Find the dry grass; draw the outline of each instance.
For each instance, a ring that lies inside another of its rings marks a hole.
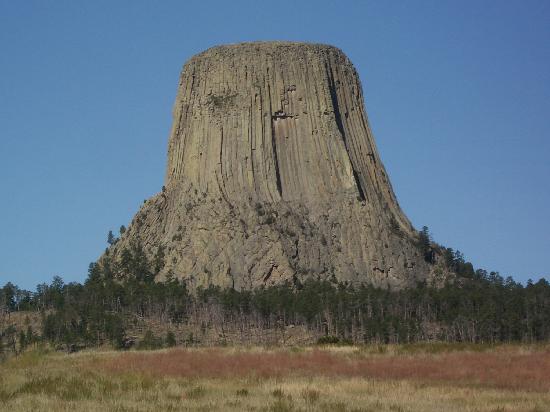
[[[212,378],[255,377],[263,379],[283,378],[288,376],[301,377],[331,377],[364,378],[390,380],[412,380],[420,382],[444,382],[450,384],[462,384],[518,390],[550,391],[550,350],[546,349],[536,351],[509,347],[505,349],[486,353],[470,352],[454,352],[435,355],[423,353],[412,355],[365,355],[360,352],[345,352],[316,349],[295,354],[287,350],[259,351],[237,351],[222,349],[187,350],[179,349],[151,353],[135,352],[120,354],[113,358],[100,361],[98,366],[112,372],[136,372],[145,373],[158,377]]]
[[[335,348],[299,350],[231,349],[203,349],[144,352],[90,352],[71,355],[52,353],[29,352],[0,366],[0,409],[12,411],[111,411],[189,410],[208,411],[434,411],[550,411],[550,353],[546,347],[536,348],[505,346],[487,351],[467,350],[456,351],[427,349],[413,350],[404,347],[376,348]]]

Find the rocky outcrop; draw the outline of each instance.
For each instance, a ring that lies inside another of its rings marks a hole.
[[[365,111],[363,94],[357,73],[350,61],[339,49],[326,45],[280,42],[267,42],[218,46],[192,57],[183,68],[173,113],[174,119],[169,141],[168,164],[163,191],[145,203],[122,238],[112,249],[115,257],[133,242],[139,241],[151,255],[161,248],[165,255],[159,278],[169,273],[187,280],[191,286],[214,284],[224,287],[249,288],[290,280],[296,282],[310,276],[386,286],[401,287],[414,284],[418,280],[430,279],[444,270],[425,261],[416,244],[419,237],[399,206],[377,151]]]

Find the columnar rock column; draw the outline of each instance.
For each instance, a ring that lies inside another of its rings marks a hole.
[[[403,287],[434,276],[434,265],[428,264],[416,246],[417,234],[400,208],[378,154],[366,115],[362,90],[357,73],[350,61],[339,49],[324,45],[282,42],[258,42],[214,47],[191,58],[183,67],[174,109],[174,119],[169,142],[168,163],[163,192],[146,202],[114,250],[116,257],[133,242],[140,241],[151,255],[161,248],[166,256],[159,277],[170,274],[187,280],[193,286],[214,284],[226,287],[249,288],[286,281],[299,282],[309,276],[385,286]]]

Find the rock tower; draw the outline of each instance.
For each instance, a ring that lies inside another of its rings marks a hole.
[[[309,277],[396,287],[412,286],[416,281],[434,278],[437,265],[428,263],[417,246],[418,235],[400,208],[376,148],[367,118],[359,77],[350,60],[337,48],[325,45],[285,42],[257,42],[214,47],[191,58],[183,67],[173,112],[173,124],[169,140],[167,171],[162,191],[144,203],[126,232],[113,248],[114,256],[119,258],[123,249],[139,242],[150,256],[162,255],[159,279],[170,273],[189,282],[191,287],[214,285],[247,289],[286,281],[300,282]]]

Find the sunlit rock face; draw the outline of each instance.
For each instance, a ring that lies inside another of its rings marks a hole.
[[[214,285],[247,289],[284,282],[302,282],[308,277],[395,287],[414,285],[418,280],[430,280],[443,269],[427,262],[416,246],[417,234],[399,206],[376,148],[367,118],[359,76],[350,61],[338,48],[326,45],[280,42],[260,42],[213,47],[191,58],[183,67],[173,112],[173,124],[169,140],[168,162],[163,191],[145,203],[122,238],[113,248],[114,257],[119,259],[123,249],[139,241],[151,257],[160,248],[165,252],[158,279],[170,274],[186,280],[191,287]]]

